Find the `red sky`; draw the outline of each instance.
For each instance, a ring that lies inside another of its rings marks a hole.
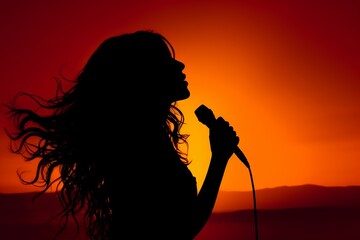
[[[360,1],[279,0],[275,1],[225,0],[175,1],[168,0],[138,1],[87,1],[83,4],[75,1],[18,1],[1,1],[0,6],[0,103],[8,103],[17,91],[27,91],[50,97],[55,93],[53,77],[58,76],[60,69],[70,78],[77,73],[101,41],[110,36],[142,29],[152,29],[165,35],[174,45],[177,58],[185,63],[191,98],[179,103],[185,114],[187,124],[183,130],[190,133],[190,157],[193,162],[190,166],[200,185],[203,180],[210,156],[206,127],[197,121],[194,111],[201,103],[213,109],[216,115],[221,115],[233,125],[241,139],[239,145],[250,162],[256,189],[287,185],[298,185],[308,183],[333,186],[360,185],[359,171],[360,163],[360,37]],[[0,192],[18,192],[34,190],[20,184],[16,175],[17,168],[26,169],[34,167],[8,152],[9,143],[4,133],[0,131]],[[234,157],[229,163],[221,188],[225,190],[252,190],[248,170]],[[9,123],[1,111],[0,125],[4,127]],[[122,91],[120,82],[118,88]]]

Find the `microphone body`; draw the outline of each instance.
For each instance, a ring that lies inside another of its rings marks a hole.
[[[200,105],[195,111],[195,115],[197,116],[198,120],[209,128],[215,123],[216,119],[215,115],[214,114],[211,109],[208,108],[204,105]],[[250,165],[246,157],[239,147],[237,146],[234,151],[235,155],[240,159],[247,168],[250,168]]]

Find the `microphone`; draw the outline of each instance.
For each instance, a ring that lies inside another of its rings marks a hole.
[[[200,122],[207,126],[209,128],[216,120],[215,116],[212,110],[202,104],[195,110],[195,114]],[[234,151],[235,155],[241,160],[246,167],[250,169],[250,165],[246,157],[239,147],[235,147],[237,148]]]

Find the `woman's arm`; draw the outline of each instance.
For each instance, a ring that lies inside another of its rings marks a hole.
[[[228,122],[221,117],[219,117],[210,128],[210,133],[209,137],[211,150],[212,154],[209,167],[203,184],[198,194],[195,208],[194,219],[192,223],[193,238],[203,229],[211,214],[216,201],[226,166],[228,162],[239,142],[239,138],[233,128]]]

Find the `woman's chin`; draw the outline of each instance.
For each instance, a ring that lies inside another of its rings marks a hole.
[[[178,96],[178,101],[183,100],[184,100],[190,97],[190,92],[187,88],[187,91],[184,91],[182,94]]]

